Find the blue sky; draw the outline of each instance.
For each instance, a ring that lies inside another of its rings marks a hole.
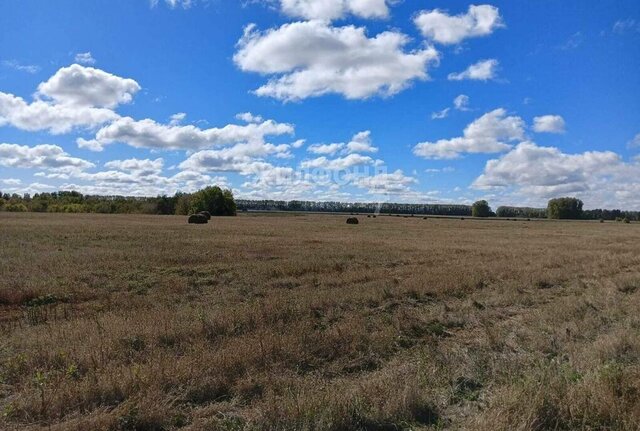
[[[232,188],[237,197],[252,198],[466,203],[484,197],[492,204],[543,205],[552,197],[568,195],[582,197],[587,207],[640,208],[640,4],[636,1],[498,1],[474,4],[460,1],[309,0],[234,1],[228,0],[100,0],[86,1],[11,0],[0,3],[0,191],[21,193],[70,189],[99,194],[152,195],[194,190],[212,182]]]

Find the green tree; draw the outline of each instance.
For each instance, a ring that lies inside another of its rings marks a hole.
[[[475,217],[488,217],[492,214],[491,209],[487,201],[485,200],[480,200],[473,203],[472,208],[472,216]]]
[[[572,197],[564,197],[562,198],[558,198],[552,199],[548,202],[547,213],[548,218],[553,219],[579,219],[582,217],[583,209],[583,202],[579,199]]]
[[[232,192],[229,190],[223,190],[217,186],[209,186],[192,194],[190,200],[189,208],[191,213],[196,213],[202,211],[208,211],[213,216],[235,216],[237,210],[235,201]]]

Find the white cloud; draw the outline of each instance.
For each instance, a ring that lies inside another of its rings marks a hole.
[[[460,111],[468,111],[469,97],[463,94],[457,96],[453,101],[453,108]],[[431,114],[431,119],[442,119],[447,118],[452,108],[448,107],[440,111],[435,112]]]
[[[73,157],[66,153],[61,147],[54,145],[39,145],[32,147],[13,144],[2,143],[0,146],[0,165],[17,168],[28,168],[32,169],[36,168],[60,171],[81,170],[90,168],[95,166],[94,164],[85,160]]]
[[[103,165],[108,169],[113,169],[123,171],[134,172],[140,175],[148,175],[159,174],[162,170],[164,165],[164,161],[161,157],[154,160],[148,159],[141,159],[131,158],[133,159],[119,160],[113,160],[106,163]]]
[[[328,21],[343,18],[347,15],[350,14],[363,18],[385,18],[389,16],[389,10],[387,4],[387,0],[280,0],[281,9],[287,16],[302,18],[309,20],[315,19],[326,20]]]
[[[236,115],[236,119],[249,123],[260,123],[264,121],[263,117],[259,115],[255,115],[250,112],[243,112],[245,113],[240,113]]]
[[[306,142],[306,140],[304,139],[300,139],[295,141],[290,146],[296,149],[298,149],[304,146]]]
[[[24,72],[31,74],[37,73],[40,69],[40,67],[36,65],[28,65],[22,64],[16,60],[5,60],[2,62],[3,66],[19,71]]]
[[[619,34],[623,34],[627,32],[640,32],[640,22],[636,21],[637,20],[630,18],[618,20],[614,23],[613,28],[613,32]]]
[[[468,38],[490,35],[493,31],[504,26],[498,8],[490,5],[470,5],[466,14],[452,16],[443,11],[437,9],[429,11],[422,11],[414,19],[415,24],[426,38],[442,44],[457,44]]]
[[[628,142],[628,146],[631,148],[640,148],[640,133],[637,133],[632,140]]]
[[[322,169],[332,171],[346,170],[347,169],[359,165],[371,164],[375,161],[371,157],[353,153],[346,156],[333,159],[329,159],[323,156],[315,159],[307,160],[303,161],[300,166],[304,169]]]
[[[164,0],[164,3],[172,9],[174,9],[178,7],[182,7],[184,9],[189,9],[193,4],[195,0]],[[150,0],[150,4],[151,8],[155,8],[158,4],[160,0]]]
[[[330,144],[316,144],[310,145],[306,150],[310,152],[316,154],[321,154],[332,155],[336,153],[344,148],[344,143],[332,143]]]
[[[470,99],[468,95],[461,94],[456,97],[453,102],[454,104],[454,108],[461,111],[466,111],[470,109],[468,108]]]
[[[431,119],[443,119],[447,117],[450,111],[450,108],[447,107],[440,111],[434,112],[431,115]]]
[[[387,194],[394,193],[394,194],[407,192],[412,184],[417,183],[417,181],[414,177],[405,176],[401,170],[397,170],[392,173],[383,173],[371,176],[359,178],[355,182],[357,187],[368,189],[368,193],[375,194],[382,193]]]
[[[3,183],[7,185],[19,185],[23,182],[19,179],[9,178],[0,180],[3,182],[1,183]]]
[[[625,163],[618,154],[610,151],[591,151],[578,154],[567,154],[554,147],[542,147],[530,142],[523,142],[509,152],[498,159],[488,161],[482,175],[477,178],[472,186],[479,189],[491,189],[515,194],[520,202],[530,202],[540,205],[546,204],[546,199],[563,195],[573,195],[582,198],[588,207],[606,207],[611,208],[622,207],[626,208],[640,208],[640,183],[637,179],[640,175],[640,163]]]
[[[74,58],[76,63],[90,65],[92,65],[96,63],[96,61],[93,57],[91,53],[92,52],[85,52],[83,53],[77,53]]]
[[[77,127],[95,127],[118,118],[117,114],[110,109],[68,105],[62,104],[55,104],[39,100],[29,103],[20,97],[0,92],[0,126],[10,125],[23,130],[32,131],[47,130],[55,134],[66,133]]]
[[[330,93],[340,94],[349,99],[364,99],[375,95],[390,96],[403,90],[415,80],[428,80],[427,66],[439,58],[437,51],[430,45],[407,53],[403,48],[410,41],[406,35],[392,31],[383,32],[372,38],[367,37],[365,28],[352,26],[334,27],[323,21],[310,21],[285,24],[279,28],[261,32],[252,25],[248,26],[238,44],[238,50],[233,59],[242,70],[275,76],[254,92],[258,95],[289,101],[319,96]]]
[[[186,118],[187,114],[183,112],[179,113],[177,113],[170,116],[169,126],[174,126],[178,125]]]
[[[562,116],[558,115],[546,115],[542,116],[534,117],[533,130],[538,133],[565,133],[565,122]]]
[[[442,139],[435,142],[425,142],[417,144],[413,149],[414,155],[430,159],[451,159],[459,157],[461,153],[492,153],[506,151],[512,147],[508,142],[524,139],[524,121],[518,116],[507,116],[504,109],[500,108],[486,114],[475,120],[464,129],[463,136],[450,139]]]
[[[141,88],[137,82],[132,79],[122,78],[95,68],[75,64],[59,69],[48,81],[41,83],[38,87],[38,95],[49,97],[60,104],[90,107],[113,108],[120,104],[131,102],[134,96]]]
[[[373,146],[371,138],[371,133],[369,130],[360,132],[353,136],[351,140],[346,147],[348,152],[352,153],[365,152],[374,153],[378,151],[378,148]]]
[[[181,169],[202,172],[235,172],[245,175],[254,175],[266,170],[273,168],[272,164],[264,160],[265,157],[287,155],[290,146],[285,144],[277,145],[256,142],[252,143],[239,144],[218,150],[205,150],[194,153],[179,165]]]
[[[485,81],[493,79],[496,77],[499,62],[494,59],[486,59],[488,60],[483,60],[471,65],[464,71],[457,73],[451,73],[448,75],[448,79],[457,81],[462,80],[480,80]]]
[[[97,150],[101,150],[104,145],[119,142],[138,148],[196,150],[219,145],[232,144],[242,142],[263,142],[265,136],[289,134],[293,133],[294,129],[292,125],[280,123],[270,120],[266,120],[261,123],[251,123],[244,125],[238,125],[230,124],[220,128],[201,129],[192,125],[166,125],[158,123],[151,119],[135,120],[129,117],[122,117],[99,130],[96,134],[95,139],[87,141],[81,138],[77,140],[77,144],[81,147]]]

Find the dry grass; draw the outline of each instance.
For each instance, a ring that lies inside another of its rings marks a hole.
[[[640,420],[640,225],[616,223],[492,221],[382,217],[361,219],[359,226],[346,225],[344,216],[316,215],[244,216],[212,220],[207,226],[188,225],[184,217],[26,214],[0,214],[0,429],[88,430],[93,429],[126,430],[372,430],[433,429],[518,430],[575,429],[638,430]]]

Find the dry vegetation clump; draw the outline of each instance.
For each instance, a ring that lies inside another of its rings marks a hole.
[[[0,430],[406,430],[413,429],[542,430],[550,429],[637,430],[640,426],[640,228],[636,225],[572,222],[516,223],[505,221],[462,223],[456,218],[419,223],[409,218],[384,217],[351,230],[340,215],[251,215],[216,219],[216,228],[190,229],[181,217],[0,213]]]
[[[199,214],[193,214],[189,215],[188,219],[188,223],[191,224],[206,224],[210,218],[210,215],[208,218],[206,214],[201,213],[197,213]]]
[[[349,217],[351,218],[347,218],[346,223],[349,224],[358,224],[359,222],[358,218],[354,217]]]

